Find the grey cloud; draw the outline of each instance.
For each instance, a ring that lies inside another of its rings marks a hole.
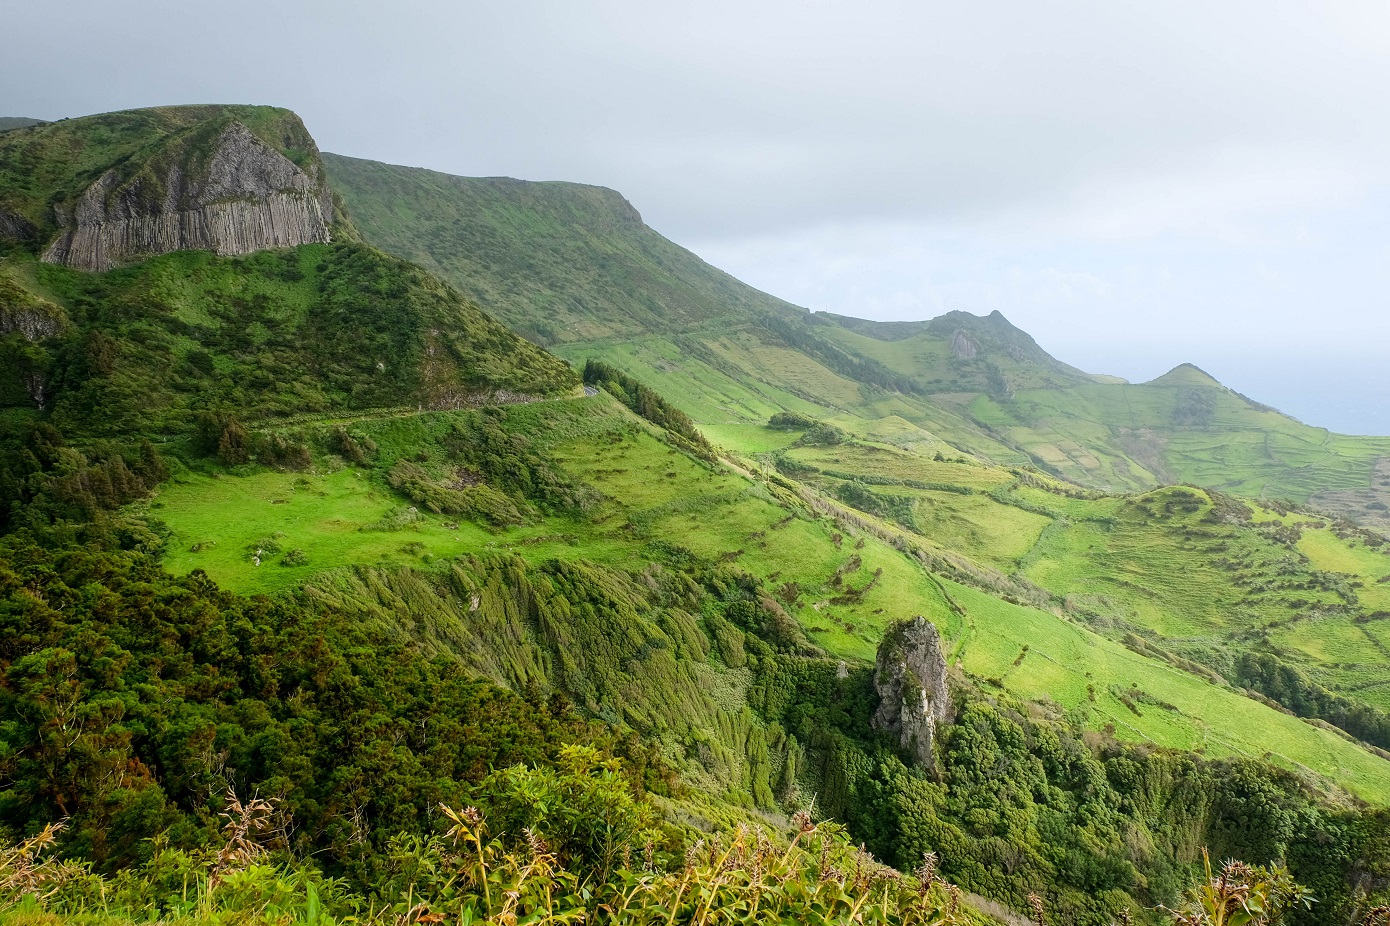
[[[187,99],[278,101],[298,109],[328,149],[461,172],[568,178],[614,185],[675,234],[745,233],[862,217],[984,216],[1020,204],[1065,206],[1068,194],[1095,172],[1142,176],[1208,148],[1244,146],[1257,166],[1262,152],[1308,142],[1367,151],[1366,182],[1380,182],[1387,145],[1386,57],[1371,37],[1387,32],[1387,14],[1370,5],[1340,16],[1322,5],[1263,2],[1141,4],[983,0],[973,3],[568,3],[252,3],[193,6],[82,1],[64,6],[31,4],[10,13],[18,34],[0,68],[10,109],[55,115]]]

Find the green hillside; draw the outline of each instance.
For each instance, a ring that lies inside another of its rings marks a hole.
[[[74,435],[176,436],[188,432],[210,412],[247,422],[329,411],[403,407],[458,407],[503,393],[548,394],[575,388],[576,378],[562,363],[497,324],[454,290],[405,263],[359,244],[321,245],[226,259],[204,252],[178,252],[98,276],[37,262],[21,252],[0,259],[0,321],[11,333],[0,348],[7,360],[0,375],[0,404],[12,417],[46,412],[55,425]],[[51,335],[30,340],[20,328],[41,316]]]
[[[672,335],[739,324],[764,315],[798,317],[805,311],[754,289],[712,267],[647,227],[635,209],[617,191],[564,182],[532,183],[505,178],[467,178],[327,154],[324,159],[334,188],[353,192],[353,214],[373,229],[372,240],[379,246],[450,280],[515,330],[545,345],[656,333]]]
[[[1326,727],[1311,725],[1152,653],[1107,639],[1083,619],[1019,601],[1028,590],[983,567],[924,541],[918,548],[827,499],[688,456],[665,435],[603,395],[486,410],[302,421],[295,428],[315,459],[307,469],[227,469],[192,460],[133,514],[167,526],[164,563],[175,574],[204,575],[236,593],[284,593],[300,587],[300,607],[322,607],[355,625],[400,635],[433,656],[516,691],[561,692],[586,712],[634,730],[655,747],[691,793],[769,812],[817,794],[827,812],[851,821],[882,857],[907,866],[913,856],[874,821],[888,797],[854,799],[840,787],[874,794],[876,773],[842,782],[842,764],[877,749],[852,707],[882,629],[895,618],[924,612],[943,628],[960,671],[961,694],[1007,704],[1033,702],[1064,731],[1090,730],[1127,762],[1139,756],[1123,744],[1199,751],[1203,763],[1255,755],[1291,771],[1286,786],[1336,798],[1343,788],[1375,803],[1390,802],[1390,763]],[[964,828],[947,872],[973,889],[1019,902],[1027,881],[997,881],[968,867],[989,848],[984,834]],[[1098,881],[1074,880],[1040,859],[1025,869],[1046,882],[1059,909],[1085,910]],[[516,508],[510,525],[470,506],[453,482],[464,469]],[[1033,829],[1073,799],[1028,810],[1014,835],[1044,851],[1052,838]],[[1119,852],[1118,831],[1075,817],[1075,832]],[[1190,848],[1219,837],[1201,826],[1162,837]],[[920,822],[964,827],[966,822],[942,807]],[[850,734],[851,741],[827,740],[826,717]],[[831,714],[796,706],[831,694]],[[1044,774],[1065,793],[1075,786],[1061,770]],[[833,682],[840,660],[849,668],[845,683]],[[1157,835],[1166,817],[1143,824]]]
[[[1390,439],[1347,437],[1297,422],[1225,388],[1186,363],[1148,384],[1131,384],[1087,374],[1056,360],[997,312],[983,318],[955,311],[929,321],[884,323],[802,311],[744,286],[648,229],[620,195],[600,188],[495,178],[465,178],[326,155],[329,174],[368,241],[440,273],[514,328],[570,360],[607,359],[652,384],[731,448],[746,449],[739,437],[777,411],[789,410],[831,421],[853,432],[927,449],[947,448],[1002,465],[1024,463],[1082,485],[1113,491],[1135,491],[1173,482],[1191,482],[1246,496],[1306,502],[1390,530],[1386,480],[1374,473],[1379,459],[1390,456]]]
[[[1064,616],[1001,604],[1008,580],[991,589],[988,568],[961,576],[980,590],[956,587],[949,593],[928,579],[918,558],[893,549],[892,538],[839,522],[746,475],[703,465],[659,442],[603,396],[513,409],[500,420],[506,433],[521,433],[569,480],[597,493],[584,517],[533,517],[515,526],[469,525],[450,513],[424,512],[392,531],[377,527],[400,503],[387,480],[343,470],[319,476],[265,473],[241,478],[179,477],[155,496],[156,511],[172,532],[167,563],[177,573],[199,568],[227,588],[246,593],[290,588],[328,569],[362,563],[401,567],[505,550],[539,566],[556,560],[632,568],[652,557],[651,543],[677,537],[687,551],[709,562],[730,562],[773,587],[793,582],[798,594],[780,606],[800,623],[809,641],[835,658],[870,663],[883,629],[894,620],[924,612],[940,622],[967,672],[991,678],[1031,640],[1031,660],[1002,674],[1006,688],[1021,697],[1053,700],[1068,710],[1083,709],[1092,728],[1117,727],[1119,737],[1224,756],[1264,753],[1275,740],[1285,761],[1377,800],[1390,800],[1390,765],[1343,741],[1164,661],[1098,641],[1086,625],[1131,616],[1134,630],[1152,624],[1196,650],[1195,629],[1212,634],[1204,649],[1215,660],[1232,661],[1219,633],[1250,625],[1252,618],[1230,611],[1230,596],[1207,600],[1222,585],[1220,568],[1207,568],[1208,584],[1187,586],[1173,599],[1124,581],[1099,589],[1110,560],[1088,552],[1053,558],[1049,549],[1023,546],[1017,558],[1075,569],[1077,579],[1040,576],[1061,598],[1096,589]],[[1172,524],[1148,511],[1170,503],[1160,496],[1127,503],[1097,499],[1095,518],[1134,505],[1137,539],[1120,533],[1112,543],[1153,568],[1155,581],[1205,561],[1208,551],[1168,552],[1174,535],[1201,521],[1211,508],[1197,508]],[[383,476],[400,464],[392,456],[404,452],[440,457],[439,436],[460,426],[443,416],[355,421],[354,431],[379,446]],[[1133,685],[1167,702],[1186,697],[1185,707],[1139,716],[1116,695],[1088,700],[1085,684],[1060,685],[1054,675],[1062,664],[1076,681],[1088,677],[1122,693]],[[1049,542],[1086,546],[1057,531],[1046,516],[996,503],[1000,510],[1042,523],[1011,524],[1003,517],[982,518],[1003,537],[1047,533]],[[1219,536],[1271,561],[1247,580],[1248,588],[1288,574],[1261,534],[1232,529]],[[998,546],[995,537],[952,540],[931,531],[926,550],[972,556]],[[300,565],[256,565],[248,550],[273,546],[302,552]],[[1287,595],[1275,592],[1253,606],[1291,626]],[[1361,669],[1370,676],[1390,672],[1390,663],[1377,653]],[[1285,587],[1300,589],[1319,573],[1306,569],[1282,580]],[[1106,616],[1087,610],[1103,600],[1114,610]],[[968,516],[953,513],[945,522],[963,526]],[[1178,616],[1190,622],[1177,627],[1162,623]],[[1343,600],[1325,591],[1319,597],[1339,605]],[[1357,612],[1348,611],[1343,622],[1350,629]],[[446,475],[453,462],[431,467]],[[948,603],[964,600],[963,614]],[[1155,632],[1155,650],[1167,639]]]
[[[203,249],[144,254],[101,274],[42,261],[43,235],[0,240],[0,925],[59,921],[433,924],[806,922],[981,923],[1040,906],[1050,923],[1164,922],[1210,854],[1284,867],[1319,899],[1288,923],[1351,922],[1390,897],[1390,543],[1367,529],[1258,495],[1369,492],[1376,444],[1315,433],[1183,367],[1149,384],[1117,384],[1059,363],[999,314],[886,325],[805,312],[742,285],[652,232],[615,192],[575,185],[465,179],[327,156],[327,173],[345,203],[333,239],[227,257]],[[33,221],[110,169],[155,178],[198,166],[207,139],[235,117],[276,150],[316,166],[314,143],[285,110],[211,107],[146,110],[21,130],[0,161],[18,180],[4,207]],[[926,749],[879,730],[878,646],[920,615],[939,628],[948,704]],[[1247,498],[1195,485],[1178,466],[1223,479]],[[71,865],[40,862],[46,827],[63,820],[52,847]]]
[[[952,312],[912,330],[863,321],[829,323],[822,329],[839,344],[910,378],[938,402],[960,409],[972,422],[1024,453],[1041,469],[1077,483],[1113,491],[1141,490],[1160,483],[1191,482],[1251,497],[1308,502],[1379,525],[1379,479],[1372,479],[1377,459],[1390,454],[1390,439],[1341,436],[1300,423],[1231,390],[1188,363],[1146,384],[1103,382],[1057,363],[997,313],[985,319]]]
[[[1378,608],[1357,594],[1383,577],[1367,560],[1357,574],[1312,563],[1289,537],[1306,528],[1331,536],[1333,522],[1310,517],[1271,540],[1266,509],[1208,498],[1184,522],[1148,496],[1066,500],[1068,491],[1015,468],[1020,464],[1086,486],[1143,493],[1154,486],[1186,481],[1249,497],[1313,501],[1376,524],[1374,464],[1390,440],[1339,437],[1298,423],[1227,389],[1187,363],[1148,384],[1129,384],[1087,374],[1056,360],[997,312],[983,318],[957,311],[926,322],[879,323],[822,313],[772,323],[747,310],[717,331],[652,331],[556,345],[566,357],[606,359],[658,388],[727,448],[761,457],[791,479],[808,480],[831,496],[911,531],[944,554],[966,557],[1000,576],[1017,576],[1046,604],[1149,656],[1240,687],[1268,688],[1239,657],[1254,647],[1307,672],[1307,683],[1340,705],[1302,712],[1358,728],[1386,746],[1384,697],[1374,680],[1386,670],[1372,624]],[[574,186],[455,178],[343,159],[329,159],[348,203],[380,207],[383,176],[392,181],[390,202],[427,201],[435,220],[513,241],[525,215],[537,223],[568,210],[588,191],[580,239],[586,248],[658,238],[607,192]],[[821,420],[863,440],[818,445],[762,423],[781,410]],[[543,285],[579,305],[611,268],[591,253],[583,274],[549,270]],[[446,272],[465,274],[478,287],[497,274],[538,284],[522,267],[467,259]],[[390,228],[392,242],[420,241],[422,232],[399,213]],[[1355,658],[1326,650],[1323,639],[1358,640],[1370,649]],[[369,239],[382,234],[376,212],[358,218]],[[1338,503],[1337,492],[1362,492],[1360,508]],[[534,310],[498,291],[514,314]],[[1306,598],[1293,589],[1321,589]],[[1320,627],[1312,636],[1293,627]]]

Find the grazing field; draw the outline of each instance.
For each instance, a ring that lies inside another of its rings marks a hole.
[[[268,592],[296,587],[311,575],[327,569],[356,563],[380,565],[422,564],[435,557],[457,555],[483,546],[492,537],[474,524],[420,513],[387,531],[370,528],[409,510],[409,502],[372,480],[359,469],[345,468],[320,474],[261,472],[248,475],[186,475],[167,483],[151,503],[151,513],[164,521],[173,531],[165,561],[168,568],[179,575],[200,568],[224,587],[246,592]],[[258,549],[264,551],[257,566],[254,555]]]
[[[1347,739],[1293,717],[1273,711],[1239,693],[1142,656],[1052,614],[1003,602],[968,587],[947,583],[951,596],[967,611],[966,631],[953,642],[953,655],[970,673],[989,679],[1026,698],[1052,702],[1081,717],[1091,727],[1113,726],[1115,736],[1165,747],[1195,750],[1212,756],[1257,755],[1294,770],[1306,771],[1342,784],[1364,799],[1383,803],[1390,799],[1390,765]]]
[[[692,458],[604,396],[505,409],[506,427],[527,436],[566,477],[593,492],[583,517],[535,513],[519,526],[487,529],[463,519],[416,510],[384,481],[381,472],[408,453],[426,460],[438,454],[458,413],[434,413],[357,422],[379,448],[374,466],[351,466],[326,455],[307,473],[184,474],[164,488],[150,509],[173,530],[167,562],[176,573],[198,568],[234,591],[249,593],[288,589],[323,571],[351,565],[441,567],[461,555],[509,551],[530,561],[583,560],[639,572],[672,542],[705,560],[733,563],[760,579],[811,641],[832,655],[859,664],[870,662],[889,622],[921,613],[938,623],[964,670],[1026,699],[1053,703],[1092,729],[1111,729],[1117,737],[1222,755],[1264,755],[1269,730],[1281,730],[1272,760],[1337,783],[1370,800],[1390,801],[1390,766],[1347,740],[1276,711],[1232,689],[1116,642],[1125,626],[1219,648],[1223,635],[1242,633],[1278,603],[1254,601],[1211,561],[1213,543],[1248,559],[1253,576],[1296,555],[1248,529],[1207,524],[1212,502],[1196,490],[1170,489],[1130,498],[1078,498],[976,462],[941,461],[885,445],[796,446],[785,452],[800,465],[817,469],[807,484],[832,497],[846,479],[825,474],[837,466],[872,478],[951,486],[955,489],[874,483],[872,495],[907,499],[923,539],[1003,575],[1014,570],[1083,608],[1074,615],[1011,604],[985,589],[934,576],[890,539],[911,534],[886,520],[869,532],[806,510],[781,482]],[[1283,632],[1311,659],[1344,663],[1355,639],[1307,633],[1316,623],[1302,620]],[[744,425],[732,434],[748,449],[795,441],[797,434]],[[1305,531],[1322,556],[1365,557]],[[272,544],[279,549],[256,566],[251,556]],[[292,551],[299,551],[300,565],[279,564]]]

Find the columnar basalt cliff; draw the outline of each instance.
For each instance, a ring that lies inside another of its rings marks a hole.
[[[874,728],[898,737],[901,748],[911,753],[921,766],[933,766],[933,745],[937,728],[950,720],[950,701],[946,678],[947,670],[939,633],[932,623],[920,616],[911,620],[898,622],[888,629],[878,649],[874,682],[880,698],[880,705],[872,721]]]
[[[63,232],[43,253],[43,260],[89,271],[101,271],[145,257],[184,249],[205,249],[228,255],[328,241],[334,214],[331,195],[317,168],[313,176],[252,133],[245,125],[234,121],[222,129],[204,166],[190,148],[123,179],[117,168],[108,169],[69,207],[57,207],[55,217]]]

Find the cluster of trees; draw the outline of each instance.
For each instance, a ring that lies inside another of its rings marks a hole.
[[[509,495],[518,503],[532,505],[547,513],[573,513],[586,511],[595,501],[594,491],[568,478],[523,435],[507,428],[507,409],[493,406],[452,418],[450,434],[442,438],[442,445],[448,460]]]
[[[1371,706],[1330,691],[1308,678],[1304,672],[1269,653],[1246,652],[1237,657],[1235,664],[1235,683],[1264,695],[1301,717],[1324,720],[1368,743],[1390,751],[1390,715]]]
[[[1217,390],[1207,387],[1184,387],[1179,390],[1171,415],[1173,425],[1179,427],[1202,427],[1211,425],[1215,411],[1215,397]]]
[[[940,853],[944,876],[968,889],[1024,908],[1030,893],[1041,897],[1067,922],[1100,925],[1119,920],[1126,907],[1173,904],[1193,873],[1189,865],[1207,846],[1215,857],[1283,860],[1319,900],[1316,911],[1296,910],[1291,922],[1348,922],[1358,920],[1368,906],[1366,893],[1384,892],[1390,871],[1390,812],[1340,809],[1321,803],[1294,775],[1254,760],[1207,761],[1190,754],[1147,749],[1081,735],[1063,721],[1033,717],[1017,706],[967,694],[954,724],[943,730],[938,758],[941,774],[932,778],[904,766],[897,755],[840,731],[809,735],[809,762],[823,771],[822,807],[867,839],[869,848],[895,865],[909,865],[925,851]]]
[[[767,426],[772,429],[783,430],[807,430],[814,427],[819,423],[817,419],[800,413],[788,411],[776,412],[768,419]]]
[[[913,497],[901,495],[875,493],[859,480],[841,482],[836,488],[836,496],[845,503],[864,512],[878,516],[897,523],[910,530],[920,531],[915,518],[915,503]]]
[[[291,438],[279,433],[266,433],[249,430],[235,413],[228,412],[204,411],[195,416],[194,447],[205,456],[214,456],[225,466],[238,466],[253,462],[272,467],[303,470],[313,465],[313,454],[304,437]]]
[[[390,471],[387,478],[390,485],[424,508],[436,513],[460,515],[496,527],[502,527],[524,523],[526,517],[507,495],[483,484],[449,486],[441,485],[418,465],[402,459]]]
[[[42,531],[58,524],[83,525],[102,520],[104,514],[142,497],[170,474],[165,462],[153,444],[146,439],[132,446],[103,443],[82,449],[72,446],[58,429],[44,422],[28,422],[8,433],[0,429],[0,533],[24,526]]]
[[[613,366],[594,359],[588,359],[583,370],[583,380],[586,385],[602,388],[610,393],[635,413],[677,437],[681,448],[709,461],[715,458],[714,450],[689,417],[650,388]]]
[[[665,773],[641,741],[576,715],[563,699],[523,698],[483,679],[460,674],[458,659],[430,653],[392,627],[362,621],[330,606],[294,599],[241,598],[221,591],[199,573],[174,579],[146,554],[119,550],[48,549],[18,535],[0,546],[0,833],[12,841],[60,818],[69,820],[63,850],[109,871],[148,860],[152,837],[163,834],[171,845],[194,849],[217,836],[216,799],[227,787],[278,799],[287,818],[286,845],[370,886],[388,866],[387,845],[398,832],[429,832],[439,803],[464,801],[492,770],[518,763],[546,767],[567,743],[590,743],[605,756],[627,756],[630,788],[666,787]]]

